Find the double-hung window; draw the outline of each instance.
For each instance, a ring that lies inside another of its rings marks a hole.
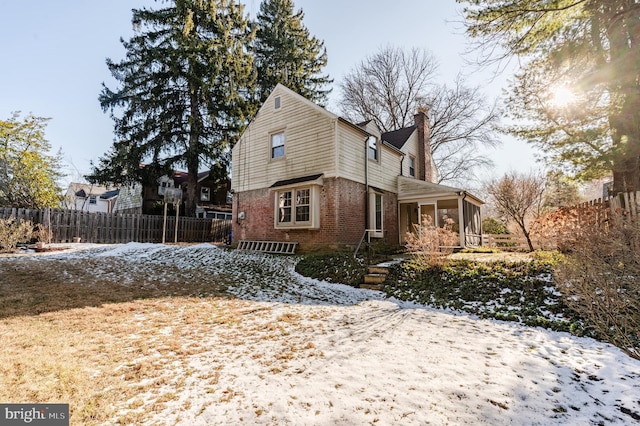
[[[200,197],[201,201],[210,201],[210,188],[206,187],[201,187],[201,192]]]
[[[367,139],[368,149],[368,157],[369,159],[377,161],[378,159],[378,147],[377,140],[375,137],[371,136]]]
[[[369,228],[371,231],[371,236],[376,238],[380,238],[384,237],[383,220],[384,220],[383,197],[382,193],[374,192],[369,193]]]
[[[271,158],[273,159],[283,157],[285,153],[285,132],[279,132],[271,135],[270,139],[271,145]]]
[[[411,177],[415,177],[416,176],[415,171],[415,157],[411,156],[409,158],[409,174]]]
[[[311,224],[311,188],[293,189],[283,190],[278,193],[278,225],[283,226],[297,226]]]
[[[277,229],[318,229],[320,225],[320,197],[322,185],[321,181],[317,178],[310,182],[289,185],[279,188],[275,191],[274,218],[274,227]]]

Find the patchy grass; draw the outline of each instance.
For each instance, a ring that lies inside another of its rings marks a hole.
[[[171,377],[162,371],[184,355],[209,350],[193,340],[186,346],[183,338],[201,333],[201,328],[213,322],[223,324],[236,322],[243,302],[227,300],[220,289],[225,277],[205,276],[198,280],[185,278],[191,272],[168,266],[161,278],[131,271],[131,265],[111,258],[108,262],[86,258],[79,262],[54,260],[40,261],[2,259],[0,263],[0,332],[4,347],[0,354],[0,400],[7,402],[61,402],[70,404],[72,424],[101,424],[115,418],[126,424],[138,423],[144,420],[144,413],[136,413],[135,406],[142,403],[134,398],[143,389],[152,389],[156,399],[151,403],[158,411],[175,397],[162,391],[163,384],[170,382],[179,384],[180,378]],[[131,411],[120,415],[115,408],[128,400]],[[121,280],[114,280],[109,272],[120,272]]]
[[[613,413],[612,402],[626,415],[636,416],[635,401],[618,402],[634,390],[635,373],[610,381],[614,373],[600,365],[625,365],[623,371],[636,371],[594,342],[568,342],[530,329],[515,333],[503,326],[421,309],[400,309],[398,304],[381,301],[383,294],[303,279],[292,271],[296,259],[219,250],[209,246],[184,250],[165,246],[131,244],[70,255],[0,259],[0,331],[4,346],[0,354],[0,399],[7,402],[62,402],[71,404],[71,424],[192,424],[223,419],[228,423],[284,423],[310,415],[322,425],[340,417],[353,424],[398,422],[400,409],[433,397],[443,412],[437,421],[456,421],[462,413],[486,412],[498,403],[509,408],[511,422],[533,409],[541,419],[551,412],[544,386],[525,388],[548,375],[572,401],[587,401],[571,415],[579,422],[591,417],[593,395],[598,394],[598,409]],[[455,378],[477,386],[460,390],[452,403],[446,392]],[[433,419],[433,413],[417,410],[407,412],[408,422],[421,423]],[[502,393],[512,387],[525,389],[530,399],[521,403],[518,396]],[[483,398],[460,402],[464,391]],[[481,380],[482,365],[495,386]],[[469,350],[480,356],[468,358]]]

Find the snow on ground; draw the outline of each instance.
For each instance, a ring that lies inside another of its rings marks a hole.
[[[243,311],[238,323],[209,324],[204,335],[183,337],[196,340],[210,349],[187,356],[168,371],[181,385],[167,384],[165,391],[177,393],[164,410],[153,414],[151,423],[190,425],[234,424],[321,425],[379,424],[384,425],[457,425],[640,424],[640,363],[621,353],[617,348],[594,340],[517,324],[477,319],[388,299],[381,293],[307,279],[294,272],[295,259],[219,249],[213,245],[173,246],[131,243],[55,253],[38,259],[70,259],[100,256],[106,263],[111,256],[131,262],[134,273],[156,275],[163,265],[172,265],[206,274],[217,274],[228,283],[227,291],[242,301]],[[163,329],[161,335],[171,335],[172,328]]]

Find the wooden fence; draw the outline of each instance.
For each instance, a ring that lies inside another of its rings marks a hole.
[[[81,242],[95,243],[162,242],[164,217],[152,215],[109,213],[92,213],[74,210],[50,209],[37,210],[9,208],[0,208],[0,218],[11,218],[29,220],[36,224],[40,224],[50,230],[52,243],[67,243],[79,238]],[[186,217],[178,217],[177,242],[221,242],[227,238],[231,229],[231,221],[222,219],[206,219]],[[175,216],[168,216],[166,221],[165,236],[165,242],[174,242],[176,220]]]
[[[582,203],[553,212],[549,216],[569,214],[561,220],[566,228],[599,226],[607,222],[614,214],[627,219],[636,220],[640,217],[640,191],[636,192],[621,193],[605,199],[601,198]],[[508,234],[483,234],[482,245],[486,247],[493,247],[505,250],[527,250],[528,246],[524,237],[520,235]],[[557,238],[562,232],[558,231],[553,235],[544,236],[533,233],[531,237],[534,248],[551,249],[557,248]]]

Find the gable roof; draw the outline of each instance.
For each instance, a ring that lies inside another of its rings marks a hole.
[[[413,133],[417,128],[417,125],[413,125],[411,126],[392,131],[384,133],[381,136],[382,140],[386,142],[399,149],[401,149],[406,142]]]
[[[81,183],[73,182],[70,183],[66,193],[68,197],[69,196],[73,195],[80,198],[85,198],[91,195],[99,196],[113,189],[99,185],[95,185],[87,183]]]
[[[318,105],[296,92],[280,83],[279,82],[269,95],[256,114],[257,115],[253,118],[257,117],[268,102],[272,101],[273,97],[277,97],[279,92],[284,92],[289,95],[293,96],[315,110],[329,117],[336,119],[338,116],[332,113],[323,107]]]
[[[101,199],[109,199],[118,196],[120,191],[119,189],[113,189],[115,190],[108,191],[104,193],[101,195],[100,196]]]

